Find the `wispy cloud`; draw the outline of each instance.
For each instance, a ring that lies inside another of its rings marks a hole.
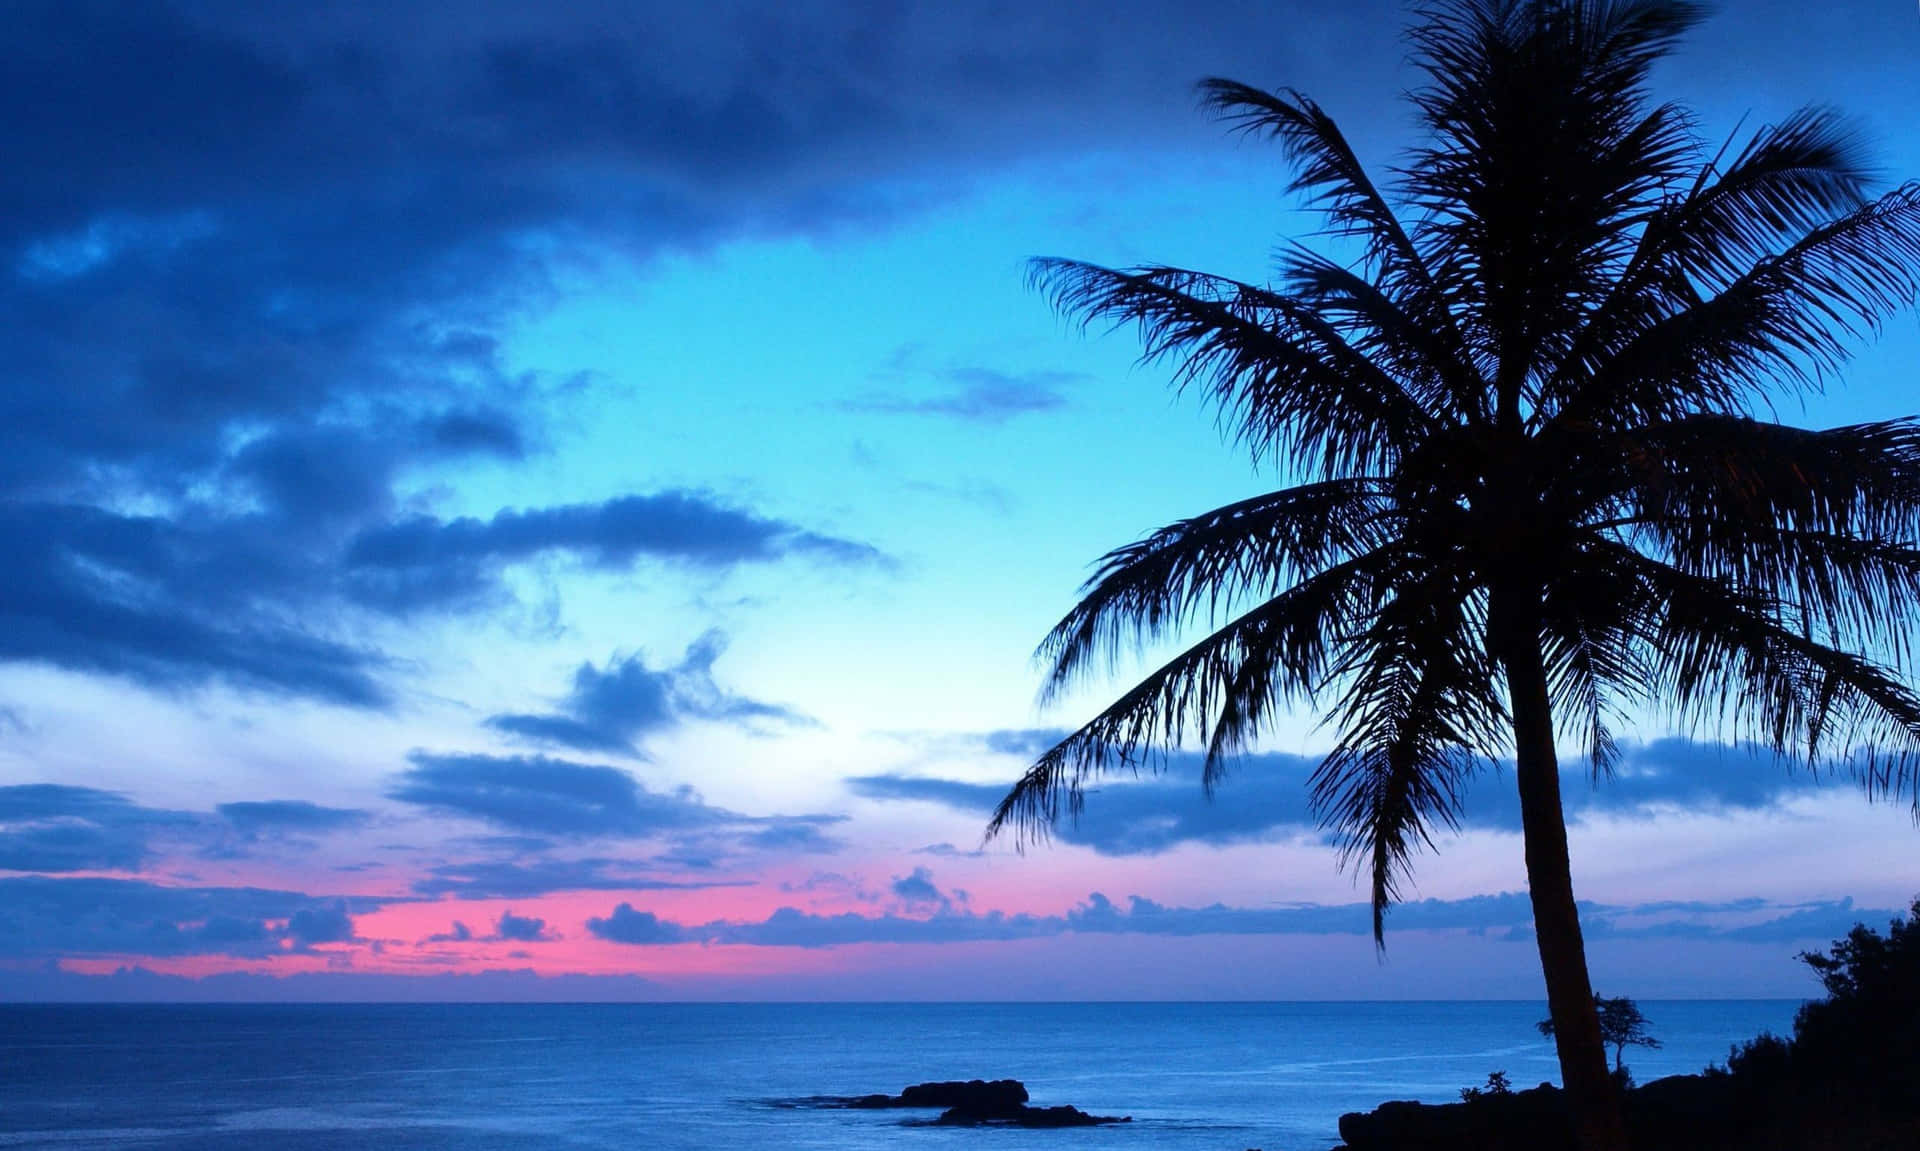
[[[914,395],[899,389],[865,395],[844,405],[848,410],[884,414],[940,417],[997,426],[1019,416],[1059,411],[1069,406],[1069,391],[1088,378],[1080,373],[1042,370],[1014,372],[978,367],[963,367],[931,373],[942,389],[930,394]]]
[[[1210,799],[1199,785],[1202,760],[1198,754],[1179,753],[1166,757],[1164,774],[1134,779],[1121,774],[1090,787],[1079,819],[1061,821],[1053,832],[1059,839],[1114,856],[1158,854],[1188,843],[1224,845],[1320,835],[1319,817],[1310,804],[1308,781],[1319,760],[1280,752],[1248,755],[1234,763],[1216,795]],[[1590,783],[1581,764],[1564,764],[1563,796],[1569,819],[1646,818],[1667,810],[1703,814],[1761,811],[1820,792],[1824,781],[1762,753],[1672,738],[1623,747],[1623,757],[1612,779]],[[929,802],[984,818],[1012,784],[989,784],[935,777],[885,773],[847,779],[854,794],[874,800]],[[1472,782],[1463,801],[1463,828],[1517,832],[1522,822],[1510,771],[1488,768]],[[1044,730],[992,732],[978,738],[978,747],[991,754],[1031,759],[1066,733]]]
[[[669,729],[691,718],[752,728],[758,725],[809,726],[813,721],[792,709],[727,692],[716,683],[712,668],[727,646],[723,633],[710,630],[690,647],[679,664],[658,670],[649,669],[642,654],[613,659],[604,669],[585,662],[574,671],[570,690],[553,713],[498,714],[487,719],[487,726],[525,740],[590,752],[640,753],[636,741],[642,736]]]

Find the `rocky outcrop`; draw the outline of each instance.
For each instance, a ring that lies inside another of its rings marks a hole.
[[[1920,1147],[1920,1125],[1910,1119],[1849,1105],[1825,1093],[1798,1093],[1783,1087],[1765,1092],[1733,1075],[1672,1075],[1628,1091],[1625,1101],[1630,1145],[1637,1151],[1696,1151],[1734,1147],[1746,1151],[1832,1146],[1858,1150]],[[1346,1151],[1573,1151],[1574,1142],[1562,1092],[1544,1083],[1540,1088],[1508,1094],[1487,1094],[1468,1102],[1435,1105],[1391,1101],[1370,1112],[1343,1115],[1338,1126]]]
[[[1012,1126],[1031,1128],[1053,1128],[1080,1127],[1131,1122],[1131,1117],[1095,1116],[1071,1106],[1035,1107],[1019,1105],[991,1112],[958,1107],[947,1110],[933,1124],[941,1126]]]
[[[1002,1112],[1022,1107],[1030,1098],[1022,1082],[1010,1079],[991,1081],[975,1080],[916,1083],[905,1088],[897,1096],[873,1095],[857,1097],[848,1101],[847,1106],[862,1109],[922,1108],[957,1109],[981,1113]]]
[[[878,1094],[847,1097],[817,1097],[780,1103],[775,1105],[817,1108],[882,1109],[941,1109],[942,1114],[928,1125],[951,1126],[1013,1126],[1037,1128],[1080,1127],[1132,1121],[1130,1117],[1095,1116],[1071,1106],[1028,1107],[1029,1094],[1021,1082],[1011,1079],[991,1081],[945,1081],[909,1085],[897,1095]]]
[[[1571,1151],[1572,1143],[1560,1090],[1545,1084],[1537,1088],[1508,1094],[1488,1095],[1470,1102],[1434,1105],[1408,1101],[1386,1102],[1370,1112],[1344,1114],[1339,1121],[1339,1133],[1349,1151],[1563,1151]]]

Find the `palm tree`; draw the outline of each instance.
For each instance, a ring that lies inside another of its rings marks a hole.
[[[1418,7],[1410,36],[1424,85],[1409,96],[1425,135],[1383,188],[1370,178],[1332,118],[1303,93],[1206,80],[1205,106],[1242,129],[1276,140],[1349,260],[1289,247],[1265,287],[1161,265],[1119,270],[1058,258],[1036,261],[1031,276],[1066,315],[1140,331],[1146,361],[1168,361],[1177,388],[1201,393],[1239,444],[1293,485],[1176,522],[1106,556],[1039,653],[1051,665],[1043,700],[1131,648],[1206,632],[1037,760],[1000,804],[988,831],[1040,839],[1102,773],[1163,769],[1173,748],[1205,746],[1204,787],[1289,704],[1316,704],[1336,739],[1309,783],[1316,807],[1371,883],[1376,943],[1415,850],[1455,823],[1465,783],[1510,755],[1522,805],[1527,876],[1561,1069],[1582,1148],[1620,1148],[1625,1138],[1597,1023],[1570,874],[1557,747],[1576,744],[1599,779],[1616,756],[1611,730],[1628,708],[1653,707],[1816,766],[1846,764],[1875,796],[1911,793],[1920,759],[1920,698],[1897,677],[1920,594],[1920,423],[1909,419],[1810,431],[1770,421],[1772,399],[1818,391],[1846,360],[1852,342],[1913,305],[1920,287],[1920,185],[1873,197],[1858,138],[1834,111],[1810,107],[1711,151],[1683,108],[1647,96],[1648,71],[1703,14],[1680,0],[1446,0]]]

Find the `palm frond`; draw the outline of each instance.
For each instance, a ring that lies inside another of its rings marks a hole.
[[[1834,109],[1809,105],[1756,132],[1727,166],[1705,165],[1688,195],[1662,210],[1648,226],[1646,248],[1678,271],[1727,283],[1821,227],[1866,206],[1873,173],[1857,126]]]
[[[1826,634],[1852,642],[1905,644],[1920,600],[1920,423],[1904,419],[1813,432],[1734,416],[1702,415],[1629,432],[1619,455],[1630,513],[1620,521],[1637,541],[1680,570],[1742,588],[1765,589]]]
[[[1334,325],[1302,301],[1225,278],[1163,266],[1121,271],[1071,260],[1043,259],[1031,263],[1030,279],[1061,312],[1079,317],[1083,326],[1097,320],[1138,327],[1144,345],[1142,362],[1173,358],[1175,388],[1201,385],[1227,425],[1260,458],[1277,453],[1308,474],[1327,479],[1380,473],[1434,418],[1401,383],[1354,347]]]
[[[1444,421],[1459,424],[1485,423],[1488,413],[1486,388],[1450,323],[1439,325],[1425,312],[1409,310],[1375,280],[1310,250],[1294,245],[1280,255],[1277,271],[1290,296],[1311,307],[1334,324],[1353,347],[1402,382],[1424,409]]]
[[[1817,641],[1781,602],[1756,591],[1739,591],[1622,548],[1615,557],[1635,570],[1645,590],[1644,642],[1654,655],[1656,677],[1677,713],[1694,721],[1728,724],[1737,739],[1755,742],[1817,770],[1829,760],[1845,764],[1874,798],[1909,793],[1920,812],[1920,698],[1888,669],[1865,657]]]
[[[1049,664],[1042,702],[1066,687],[1101,654],[1111,657],[1189,622],[1212,622],[1248,599],[1270,597],[1297,579],[1384,544],[1393,532],[1379,483],[1369,480],[1339,480],[1298,486],[1240,501],[1166,526],[1140,541],[1107,553],[1081,591],[1079,601],[1039,646],[1038,656]]]
[[[1638,591],[1633,575],[1584,548],[1580,563],[1570,564],[1549,580],[1541,601],[1541,643],[1549,696],[1564,733],[1580,739],[1594,781],[1610,775],[1619,755],[1610,724],[1623,717],[1614,696],[1633,698],[1644,695],[1651,678],[1642,654],[1633,642],[1631,602]]]
[[[1822,226],[1865,205],[1870,175],[1860,138],[1849,121],[1830,109],[1809,106],[1757,131],[1723,167],[1726,150],[1702,166],[1687,193],[1663,202],[1647,216],[1632,258],[1619,270],[1604,301],[1589,312],[1542,393],[1540,421],[1560,411],[1602,362],[1651,325],[1713,293]]]
[[[1596,423],[1614,427],[1674,420],[1703,410],[1743,414],[1778,388],[1814,391],[1851,356],[1851,342],[1879,330],[1887,317],[1912,307],[1920,292],[1920,185],[1912,183],[1810,233],[1778,256],[1763,260],[1716,295],[1695,302],[1655,322],[1620,346],[1553,418],[1567,424]]]
[[[1375,612],[1366,630],[1349,645],[1348,686],[1330,720],[1339,730],[1338,742],[1309,779],[1310,796],[1324,826],[1336,832],[1343,867],[1364,861],[1369,878],[1376,946],[1384,946],[1384,916],[1400,896],[1400,883],[1419,847],[1430,846],[1433,826],[1457,829],[1459,804],[1465,783],[1477,765],[1474,754],[1499,745],[1501,712],[1492,689],[1493,673],[1475,633],[1484,629],[1469,592],[1448,572],[1401,584],[1395,597]]]
[[[1363,619],[1401,557],[1398,546],[1389,544],[1323,569],[1241,615],[1163,664],[1120,698],[1036,760],[998,806],[987,827],[989,840],[1012,827],[1023,840],[1044,839],[1050,826],[1063,812],[1078,817],[1086,782],[1112,771],[1159,770],[1166,751],[1191,739],[1210,744],[1213,724],[1223,708],[1233,708],[1244,731],[1248,718],[1266,715],[1268,703],[1235,697],[1235,691],[1250,689],[1242,670],[1252,660],[1270,665],[1253,687],[1281,702],[1313,689],[1327,677],[1330,662],[1358,617]]]
[[[1287,191],[1304,195],[1324,216],[1333,234],[1363,241],[1362,261],[1372,293],[1424,335],[1422,356],[1451,392],[1448,405],[1456,413],[1477,412],[1484,399],[1480,381],[1470,372],[1472,361],[1447,299],[1398,216],[1369,175],[1331,114],[1305,94],[1291,88],[1269,91],[1215,76],[1200,83],[1203,107],[1244,133],[1265,135],[1280,144],[1296,173]]]

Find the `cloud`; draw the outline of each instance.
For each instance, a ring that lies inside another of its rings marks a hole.
[[[850,410],[887,414],[933,416],[991,425],[1002,424],[1017,416],[1057,411],[1069,406],[1065,389],[1088,379],[1083,373],[1055,371],[1008,372],[971,366],[937,373],[950,390],[930,396],[910,397],[895,394],[871,395],[844,405]]]
[[[1165,773],[1134,779],[1120,773],[1090,788],[1079,820],[1063,820],[1052,831],[1061,840],[1113,856],[1152,855],[1189,843],[1224,845],[1320,835],[1318,819],[1308,800],[1308,780],[1319,760],[1280,752],[1246,755],[1236,762],[1211,800],[1199,785],[1202,757],[1187,752],[1167,756]],[[1820,781],[1768,756],[1735,748],[1673,738],[1625,746],[1614,778],[1590,784],[1581,763],[1563,763],[1563,802],[1569,820],[1612,818],[1643,819],[1665,812],[1712,814],[1760,811],[1819,792]],[[846,780],[854,794],[874,800],[928,802],[985,817],[1006,793],[1007,785],[885,773]],[[1520,831],[1520,810],[1510,770],[1482,770],[1465,793],[1463,827],[1468,830]],[[990,752],[1030,760],[1065,733],[1037,730],[989,733],[979,741]]]
[[[737,841],[744,848],[790,856],[833,854],[845,849],[845,841],[827,832],[825,828],[845,822],[848,817],[841,815],[804,815],[800,816],[772,816],[753,821],[758,827],[742,830]]]
[[[652,864],[610,858],[547,859],[524,861],[485,860],[434,865],[410,886],[416,894],[432,897],[450,896],[463,899],[528,898],[555,892],[591,890],[639,891],[644,890],[693,890],[733,886],[752,886],[752,881],[713,881],[703,882],[658,878]]]
[[[238,830],[248,833],[276,833],[287,832],[320,833],[349,829],[365,825],[369,814],[361,810],[326,807],[305,801],[282,800],[233,802],[216,805],[215,810]]]
[[[171,691],[216,684],[358,708],[389,706],[400,661],[369,643],[365,615],[494,608],[510,595],[501,567],[560,552],[605,569],[651,561],[710,568],[804,556],[831,563],[872,561],[871,547],[699,492],[614,493],[595,501],[450,519],[395,494],[438,490],[452,466],[479,461],[511,465],[542,449],[544,415],[579,387],[511,367],[501,334],[584,272],[747,236],[801,234],[885,220],[971,185],[967,175],[1069,145],[1099,150],[1088,125],[1111,125],[1106,140],[1219,139],[1189,108],[1192,79],[1240,61],[1268,70],[1296,24],[1285,12],[1247,9],[1165,37],[1170,0],[1039,9],[1013,20],[976,3],[885,10],[840,4],[580,5],[453,12],[424,0],[286,15],[232,5],[126,7],[101,0],[31,0],[12,8],[0,60],[0,151],[11,163],[0,206],[0,528],[11,577],[0,590],[0,660],[39,663]],[[979,376],[933,404],[976,419],[1045,404],[1045,385]],[[1283,50],[1306,65],[1322,54]]]
[[[546,920],[541,918],[517,916],[511,910],[503,911],[496,924],[494,939],[504,941],[526,942],[549,941],[555,937],[548,933]]]
[[[472,930],[463,922],[457,920],[452,923],[449,932],[431,934],[422,942],[431,943],[454,942],[470,942],[474,938]]]
[[[300,892],[253,888],[163,886],[145,881],[84,877],[26,876],[0,879],[0,955],[15,957],[75,957],[129,955],[161,957],[208,954],[261,957],[280,953],[284,940],[298,947],[353,940],[352,914],[372,910],[393,900],[363,897],[316,896]]]
[[[803,556],[836,563],[881,563],[884,557],[869,545],[803,529],[788,521],[766,518],[695,491],[670,491],[649,495],[620,496],[600,503],[502,511],[488,519],[466,518],[445,521],[418,515],[367,529],[354,539],[344,553],[346,587],[363,604],[400,612],[484,602],[497,592],[500,568],[553,552],[565,552],[594,567],[620,571],[642,560],[671,561],[704,568],[723,568]]]
[[[85,1002],[324,1002],[352,1004],[374,1002],[438,1002],[454,1004],[485,1002],[628,1002],[659,999],[660,985],[635,975],[543,975],[524,968],[434,974],[380,974],[336,970],[272,975],[230,971],[197,977],[158,973],[139,966],[126,966],[99,976],[48,968],[9,972],[4,988],[8,1001],[62,1003]]]
[[[931,870],[925,867],[915,867],[909,875],[902,877],[897,876],[892,879],[890,889],[895,897],[910,905],[947,905],[950,899],[934,884]]]
[[[708,806],[688,787],[664,794],[650,791],[621,769],[536,756],[438,755],[418,751],[409,757],[412,766],[399,775],[388,792],[389,798],[449,814],[480,820],[511,831],[574,838],[610,837],[641,838],[718,825],[739,818],[729,812]]]
[[[1047,938],[1066,934],[1194,937],[1228,935],[1370,935],[1371,915],[1368,904],[1304,904],[1259,908],[1225,906],[1170,907],[1134,894],[1122,906],[1097,891],[1063,915],[1040,915],[956,910],[948,903],[929,916],[845,913],[822,915],[782,906],[759,922],[717,921],[702,925],[681,925],[622,904],[608,918],[589,920],[589,931],[608,941],[641,945],[685,942],[813,949],[875,943],[931,945]],[[1833,938],[1859,919],[1892,918],[1897,911],[1856,912],[1850,902],[1784,906],[1744,900],[1703,906],[1679,918],[1655,905],[1632,906],[1582,905],[1583,925],[1591,924],[1595,935],[1611,938],[1656,938],[1680,936],[1737,941],[1789,943]],[[1449,900],[1422,900],[1395,906],[1388,926],[1397,931],[1463,931],[1510,943],[1531,939],[1532,912],[1525,893],[1510,892]]]
[[[343,901],[337,901],[328,906],[303,908],[293,913],[287,924],[286,935],[299,947],[307,947],[314,944],[352,942],[356,940],[354,924]]]
[[[847,818],[836,814],[750,816],[707,805],[689,786],[662,793],[649,790],[621,768],[537,756],[441,755],[415,751],[409,768],[395,777],[387,793],[393,799],[438,812],[486,822],[512,833],[496,846],[510,857],[437,863],[412,885],[418,894],[514,898],[554,891],[717,886],[654,876],[717,868],[745,857],[769,853],[787,857],[831,853],[844,845],[827,831]],[[606,839],[657,841],[663,846],[647,860],[599,857],[559,858],[547,855],[541,836],[563,841]]]
[[[0,787],[0,870],[46,872],[138,869],[150,855],[150,841],[159,832],[192,830],[201,821],[192,814],[145,808],[114,792],[60,784],[23,784]]]
[[[76,504],[15,501],[0,506],[0,541],[10,558],[10,578],[0,595],[0,661],[36,661],[72,670],[127,678],[161,690],[196,687],[217,679],[248,691],[309,697],[355,707],[381,707],[389,697],[376,678],[386,661],[374,651],[293,627],[262,604],[316,592],[266,530],[248,522],[182,524],[155,516],[130,516]]]
[[[657,671],[649,670],[640,654],[611,661],[604,670],[585,662],[575,670],[571,687],[555,714],[497,714],[486,721],[490,727],[537,743],[555,744],[581,751],[638,754],[637,738],[695,719],[750,725],[765,721],[798,725],[812,722],[792,710],[725,692],[713,679],[713,665],[726,648],[723,634],[712,630],[694,643],[677,666]]]
[[[594,917],[587,920],[586,927],[591,934],[606,941],[634,945],[661,945],[687,941],[685,931],[677,925],[660,919],[651,912],[638,911],[628,903],[622,902],[606,917]]]

